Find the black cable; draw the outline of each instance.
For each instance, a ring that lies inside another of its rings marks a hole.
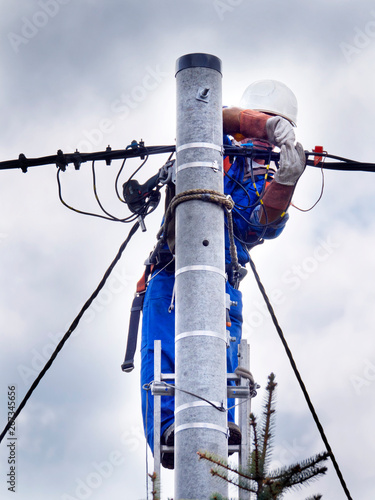
[[[333,452],[324,431],[323,427],[320,422],[317,414],[311,401],[308,393],[297,367],[292,354],[284,336],[283,332],[279,324],[272,306],[270,302],[264,287],[257,272],[257,271],[254,263],[250,256],[250,265],[261,293],[265,301],[275,327],[279,335],[299,384],[311,413],[316,424],[327,451],[331,459],[340,482],[344,490],[348,500],[352,500],[351,496]]]
[[[82,153],[78,152],[66,154],[59,150],[58,154],[37,158],[27,158],[24,154],[20,154],[18,159],[5,161],[0,162],[0,170],[19,168],[26,173],[29,167],[48,165],[56,165],[64,170],[68,164],[72,164],[77,165],[77,170],[82,163],[101,160],[106,161],[108,165],[113,160],[128,158],[142,157],[146,155],[152,155],[157,154],[170,153],[175,151],[175,145],[163,146],[142,146],[138,144],[137,147],[118,150],[112,150],[109,146],[106,151],[87,153]]]
[[[109,164],[112,160],[128,158],[141,157],[145,155],[149,155],[165,153],[170,153],[175,151],[175,145],[153,146],[146,147],[138,145],[137,147],[124,150],[112,150],[109,146],[106,151],[89,153],[82,153],[78,152],[66,154],[59,150],[58,154],[37,158],[27,158],[24,154],[20,154],[18,159],[14,160],[0,161],[0,170],[20,168],[25,173],[30,167],[54,164],[61,167],[64,171],[66,166],[70,164],[77,165],[77,170],[82,163],[95,160],[104,160]],[[375,172],[375,163],[360,162],[324,152],[320,153],[305,151],[306,156],[313,156],[324,157],[339,160],[335,162],[326,162],[323,168],[328,169],[347,171],[360,171]],[[250,157],[255,155],[260,158],[267,159],[270,155],[267,151],[254,148],[254,151],[249,151],[249,148],[234,146],[224,145],[223,148],[224,155],[231,156],[246,156]],[[280,156],[279,153],[273,152],[271,154],[271,160],[277,162]],[[315,165],[314,160],[307,159],[307,165],[320,168],[319,163]]]
[[[240,211],[254,207],[260,204],[265,191],[266,183],[266,179],[263,179],[263,185],[262,190],[259,197],[251,205],[251,198],[249,193],[243,184],[230,175],[226,172],[224,172],[224,176],[225,175],[242,189],[246,195],[250,203],[249,205],[245,206],[235,203],[233,210],[245,223],[251,227],[258,227],[263,229],[260,235],[258,235],[256,239],[248,242],[243,240],[238,236],[234,233],[234,237],[238,242],[247,247],[253,247],[263,242],[263,237],[266,232],[267,228],[275,224],[280,218],[275,221],[269,222],[268,221],[267,213],[265,211],[266,220],[264,224],[255,225],[248,220],[246,218]],[[255,179],[252,172],[251,180],[255,185]],[[237,229],[235,222],[233,219],[233,224],[235,229]],[[225,222],[226,227],[228,228],[227,222]],[[272,177],[269,178],[272,180]],[[252,165],[251,168],[252,171]]]
[[[307,152],[308,157],[309,156],[315,156],[323,158],[329,158],[338,160],[341,162],[350,163],[355,163],[362,166],[362,162],[358,162],[358,161],[335,155],[328,153],[324,151],[320,153],[318,153],[314,151],[311,152]]]
[[[108,214],[110,216],[104,216],[100,214],[96,214],[91,212],[88,212],[81,210],[75,208],[66,203],[62,195],[62,187],[60,179],[60,174],[62,170],[60,167],[57,171],[58,194],[61,202],[65,207],[71,210],[76,213],[83,215],[91,216],[99,218],[106,220],[117,222],[128,223],[133,222],[137,219],[138,215],[131,215],[123,219],[119,219]],[[98,202],[100,207],[100,203],[96,195],[95,195]],[[96,187],[94,187],[94,195],[96,191]],[[93,181],[95,186],[95,175]],[[107,212],[101,207],[105,214]]]
[[[78,325],[83,315],[92,303],[104,286],[113,269],[121,257],[121,256],[130,240],[139,227],[139,223],[137,221],[132,227],[126,239],[120,247],[117,254],[112,262],[95,290],[86,302],[59,343],[49,359],[33,383],[20,404],[10,420],[8,422],[0,436],[0,443],[22,410],[47,371],[51,366],[53,362],[64,345]]]
[[[119,192],[118,185],[118,181],[124,167],[126,162],[126,158],[124,158],[120,168],[117,174],[115,181],[115,191],[118,198],[121,202],[126,204],[126,202],[121,196]]]
[[[108,217],[102,215],[84,211],[72,207],[66,203],[62,196],[62,188],[60,178],[60,174],[61,170],[60,167],[57,171],[58,194],[61,202],[65,207],[75,212],[76,213],[83,215],[91,216],[104,219],[107,220],[113,221],[115,219]],[[125,221],[125,219],[120,222],[131,222],[135,220],[137,216],[130,216]]]
[[[131,215],[122,219],[119,218],[111,214],[107,211],[106,211],[99,198],[96,185],[96,181],[95,164],[95,160],[93,160],[92,163],[92,169],[93,189],[94,195],[97,202],[102,211],[108,216],[110,221],[111,220],[117,222],[121,222],[125,223],[129,222],[134,221],[136,217],[133,215]]]
[[[107,211],[105,209],[102,203],[99,198],[99,196],[97,190],[96,180],[95,165],[95,160],[93,160],[92,163],[92,171],[93,189],[94,195],[99,207],[102,211],[104,213],[112,220],[114,221],[125,222],[125,221],[126,220],[117,218]]]
[[[251,198],[247,190],[244,185],[229,174],[228,172],[224,171],[224,175],[228,177],[231,181],[238,185],[244,192],[248,199],[249,205],[246,206],[236,203],[237,210],[245,210],[251,208],[255,206],[259,203],[259,200],[263,197],[266,186],[266,182],[267,180],[265,174],[262,174],[264,178],[263,180],[263,184],[260,196],[254,203],[251,203]],[[251,177],[250,178],[253,185],[256,185],[256,180],[254,174],[253,163],[252,165],[253,159],[253,154],[251,150],[250,156],[246,156],[250,159],[250,173]],[[272,151],[270,149],[269,154],[269,158],[266,159],[266,163],[268,167],[271,162],[271,155]],[[272,180],[272,176],[268,179]],[[264,152],[264,150],[261,151]]]
[[[220,407],[211,401],[201,396],[186,390],[180,388],[175,385],[166,383],[167,382],[161,381],[159,383],[163,384],[165,387],[174,389],[184,393],[201,400],[207,403],[213,407],[217,410],[221,412],[225,412],[228,411],[226,410],[222,402]],[[146,390],[147,391],[151,390],[151,385],[153,381],[151,382],[143,385],[142,389]]]
[[[136,169],[131,175],[128,179],[127,182],[129,182],[135,175],[145,164],[148,161],[149,155],[147,154],[140,166],[136,168]],[[145,148],[146,150],[148,149],[146,148]]]
[[[253,203],[251,203],[251,199],[250,195],[245,187],[241,182],[237,180],[227,172],[224,171],[224,175],[227,177],[239,187],[243,190],[247,198],[248,198],[249,204],[245,206],[245,205],[236,204],[236,207],[238,207],[238,210],[245,210],[251,208],[260,202],[259,201],[258,199]]]

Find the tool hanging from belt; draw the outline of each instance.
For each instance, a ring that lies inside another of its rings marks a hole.
[[[139,325],[140,315],[143,308],[143,304],[146,291],[148,278],[154,266],[147,263],[144,274],[138,282],[135,295],[132,304],[129,325],[127,344],[124,362],[121,367],[124,372],[131,372],[134,368],[134,358],[137,345],[137,341]]]

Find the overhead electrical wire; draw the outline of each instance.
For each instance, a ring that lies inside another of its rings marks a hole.
[[[317,427],[323,442],[330,457],[341,485],[345,493],[348,500],[352,500],[352,498],[345,481],[334,454],[324,431],[324,429],[319,419],[298,369],[290,349],[285,338],[265,289],[261,281],[253,261],[250,256],[250,266],[252,270],[260,291],[265,301],[266,305],[278,334],[283,345],[295,375],[297,379],[315,423]]]
[[[24,172],[27,172],[29,167],[48,165],[55,165],[63,171],[72,163],[77,171],[84,162],[103,160],[110,166],[112,160],[124,159],[138,157],[142,159],[146,154],[151,155],[163,153],[171,153],[176,151],[176,145],[152,146],[145,147],[143,142],[138,143],[134,140],[131,145],[124,149],[116,150],[112,150],[109,145],[105,151],[88,153],[81,153],[77,151],[73,153],[64,153],[60,150],[54,155],[36,158],[27,158],[22,152],[17,159],[2,161],[0,163],[0,170],[13,169],[20,169]],[[308,158],[312,156],[319,159],[329,158],[337,161],[329,162],[325,162],[323,168],[328,169],[348,171],[360,171],[375,172],[375,163],[361,162],[325,152],[305,151],[307,161],[307,165],[320,168],[320,164]],[[269,153],[267,150],[252,147],[223,145],[223,154],[229,156],[244,156],[251,157],[256,153],[257,157],[277,162],[279,161],[280,154],[276,152]]]
[[[54,155],[36,158],[27,158],[24,154],[20,154],[18,159],[14,160],[9,160],[0,162],[0,170],[13,169],[20,169],[26,173],[29,167],[48,165],[55,165],[63,171],[65,171],[66,167],[70,164],[74,165],[75,169],[79,170],[82,163],[101,160],[105,161],[107,165],[111,164],[112,160],[140,157],[142,159],[146,154],[150,155],[166,153],[170,153],[175,151],[175,145],[163,146],[149,146],[145,147],[142,141],[138,143],[134,140],[131,145],[124,149],[116,150],[112,150],[109,145],[105,151],[88,153],[81,153],[77,151],[73,153],[64,153],[60,150]]]
[[[332,449],[327,438],[323,427],[316,412],[296,364],[291,351],[287,343],[265,289],[261,281],[253,260],[248,252],[250,266],[253,272],[254,276],[264,300],[278,334],[281,340],[293,370],[301,389],[318,430],[328,453],[331,459],[341,485],[348,499],[349,500],[353,500],[347,486]],[[227,225],[229,236],[232,246],[234,246],[234,241],[235,237],[233,224],[229,224]],[[236,262],[231,264],[236,266]],[[237,256],[234,257],[237,261]],[[313,205],[315,206],[317,202]]]
[[[60,341],[49,359],[35,380],[19,405],[11,418],[0,435],[0,442],[1,442],[16,419],[25,406],[27,402],[56,358],[59,353],[78,325],[85,312],[90,306],[99,293],[103,288],[114,267],[120,259],[124,251],[132,237],[140,226],[139,222],[136,222],[131,228],[127,237],[120,247],[114,259],[103,276],[97,287],[85,303],[72,323],[69,328]]]

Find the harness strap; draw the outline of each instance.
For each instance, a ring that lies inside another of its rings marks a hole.
[[[148,277],[154,266],[147,265],[145,271],[137,284],[136,293],[132,302],[128,333],[127,344],[124,362],[121,366],[123,372],[131,372],[134,368],[134,358],[137,345],[137,341],[139,326],[140,314],[143,308],[144,299],[146,291]]]
[[[140,314],[143,307],[145,292],[141,294],[136,294],[134,298],[132,303],[128,334],[127,345],[124,362],[121,366],[123,372],[131,372],[134,368],[134,358],[137,345],[138,330],[139,324]]]

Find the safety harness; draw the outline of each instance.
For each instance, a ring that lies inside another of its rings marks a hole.
[[[161,248],[160,249],[158,243],[154,250],[150,255],[145,264],[145,270],[141,278],[137,283],[136,292],[131,306],[129,324],[127,343],[124,362],[121,367],[124,372],[131,372],[134,368],[134,357],[136,351],[140,317],[142,310],[147,287],[150,276],[156,268],[161,268],[168,265],[173,260],[173,256],[169,250]],[[171,183],[167,183],[166,188],[165,211],[169,205],[174,195],[174,188]]]
[[[134,368],[134,358],[136,350],[138,333],[139,327],[140,315],[143,309],[144,300],[148,284],[151,276],[153,272],[164,270],[170,272],[174,272],[174,258],[169,249],[160,249],[155,257],[153,251],[150,255],[155,262],[151,263],[148,259],[145,265],[145,270],[136,287],[136,292],[131,306],[129,324],[127,344],[124,362],[121,367],[124,372],[131,372]]]

